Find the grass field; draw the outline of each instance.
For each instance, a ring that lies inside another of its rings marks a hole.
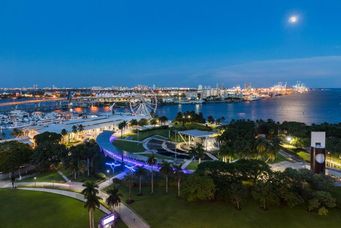
[[[129,206],[138,212],[152,227],[186,227],[190,228],[199,227],[222,227],[265,228],[271,227],[282,228],[294,227],[297,228],[304,228],[306,227],[315,228],[325,227],[332,228],[340,227],[341,221],[341,209],[331,209],[329,215],[325,216],[320,216],[315,213],[309,213],[303,207],[291,208],[283,208],[277,207],[271,208],[267,211],[262,210],[252,201],[244,204],[242,210],[239,211],[233,208],[229,203],[217,202],[199,202],[189,203],[182,199],[176,198],[174,188],[168,195],[163,192],[164,188],[158,188],[154,195],[149,194],[149,188],[145,188],[145,196],[138,196],[134,195],[135,202]],[[341,188],[339,191],[339,200],[341,200]],[[126,200],[126,193],[124,193],[125,197]]]
[[[133,136],[132,137],[133,140],[137,140],[141,141],[145,139],[154,135],[159,135],[167,138],[169,137],[169,133],[170,129],[153,129],[155,130],[151,130],[141,131],[137,134]]]
[[[88,214],[84,206],[83,202],[70,198],[54,194],[21,190],[0,190],[0,227],[5,228],[23,227],[28,228],[44,227],[55,228],[60,227],[64,228],[66,227],[81,228],[88,227]],[[103,214],[103,213],[96,209],[95,217],[96,215],[96,223]]]
[[[199,163],[197,163],[199,162],[194,160],[185,168],[191,170],[196,170],[198,166]]]
[[[115,140],[112,144],[121,150],[122,150],[130,152],[141,152],[145,151],[144,147],[143,147],[142,143],[138,143],[126,141]]]
[[[296,154],[305,161],[310,162],[310,154],[304,151],[301,151]]]

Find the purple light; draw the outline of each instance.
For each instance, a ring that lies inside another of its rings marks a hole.
[[[111,151],[104,148],[99,144],[98,144],[101,148],[105,155],[115,160],[122,161],[122,157],[123,158],[123,162],[127,164],[132,165],[132,167],[136,167],[136,166],[145,168],[149,170],[153,170],[159,172],[159,171],[161,167],[159,164],[156,164],[152,166],[148,165],[149,164],[143,161],[136,160],[125,155],[121,152],[117,151],[115,147],[111,148],[115,151]],[[112,135],[111,135],[109,139],[110,144],[112,145],[113,141],[114,141],[118,138],[116,136]],[[188,174],[194,172],[186,169],[182,169],[183,173]],[[126,166],[128,169],[132,169],[130,168],[129,168]],[[108,164],[110,163],[105,163]]]
[[[105,226],[113,224],[113,223],[116,219],[116,215],[112,213],[110,214],[109,214],[101,218],[100,222],[100,226],[102,227],[106,227]]]

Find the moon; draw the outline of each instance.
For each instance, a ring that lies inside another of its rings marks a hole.
[[[298,23],[299,18],[298,17],[297,15],[293,15],[289,17],[288,21],[290,24],[294,24]]]

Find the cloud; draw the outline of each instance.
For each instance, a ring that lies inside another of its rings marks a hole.
[[[196,81],[200,81],[200,78],[206,77],[210,74],[212,82],[224,83],[226,85],[234,85],[249,82],[256,86],[267,86],[272,84],[270,83],[287,82],[290,84],[296,83],[296,81],[301,81],[312,87],[341,87],[341,56],[319,56],[317,57],[273,60],[255,61],[213,69],[201,74],[195,74],[196,78]]]

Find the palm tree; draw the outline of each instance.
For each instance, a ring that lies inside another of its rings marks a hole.
[[[190,149],[189,153],[193,156],[198,159],[199,164],[201,163],[201,159],[203,159],[205,155],[205,151],[203,145],[201,143],[197,143],[196,146],[190,148]]]
[[[118,188],[114,187],[112,187],[108,189],[107,194],[109,195],[107,199],[106,198],[106,202],[110,207],[112,212],[116,211],[115,210],[115,207],[119,206],[119,205],[121,201],[122,194],[120,193]]]
[[[63,136],[64,139],[68,135],[68,133],[66,129],[63,129],[61,130],[61,134]],[[69,139],[69,138],[68,138]],[[69,141],[69,140],[68,141]]]
[[[147,161],[148,165],[152,166],[151,167],[151,193],[154,193],[154,175],[153,170],[154,166],[157,162],[156,157],[155,159],[154,153]]]
[[[78,126],[78,131],[81,132],[84,130],[84,126],[81,124],[79,125]]]
[[[134,126],[138,125],[138,121],[136,119],[132,119],[130,122],[131,127],[132,126]]]
[[[182,174],[183,176],[183,171],[181,167],[181,163],[180,165],[173,165],[174,171],[174,175],[176,176],[177,182],[177,196],[180,197],[181,182]]]
[[[159,120],[163,126],[168,120],[169,119],[165,116],[161,116],[159,119]]]
[[[78,129],[76,125],[73,125],[72,127],[72,131],[75,136],[76,136],[77,132],[78,134]]]
[[[119,123],[118,128],[120,129],[121,133],[121,137],[122,139],[123,131],[126,127],[127,126],[127,122],[125,121],[123,121]]]
[[[142,179],[142,175],[143,177],[146,173],[144,168],[142,167],[138,167],[135,173],[139,178],[139,195],[142,195],[142,184],[141,186]]]
[[[12,136],[16,137],[20,137],[24,134],[22,130],[17,128],[15,128],[13,129],[11,135],[12,133]]]
[[[86,199],[85,204],[84,206],[88,209],[89,219],[89,228],[95,228],[94,219],[94,212],[96,208],[100,206],[100,202],[99,201],[101,198],[96,195],[99,193],[98,189],[98,185],[91,181],[88,181],[81,185],[85,187],[82,191],[81,193],[83,194],[85,199]]]
[[[166,184],[165,189],[166,187],[166,193],[168,193],[168,178],[169,176],[172,172],[173,171],[171,166],[169,162],[164,161],[162,164],[160,169],[160,173],[162,173],[165,177]]]
[[[262,138],[258,138],[256,142],[256,147],[255,149],[257,153],[258,157],[262,158],[265,157],[268,149],[268,141],[267,143],[266,139]]]
[[[127,203],[131,203],[132,201],[131,192],[132,194],[133,180],[133,175],[132,173],[128,173],[125,177],[124,180],[126,183],[128,187],[128,198]]]

